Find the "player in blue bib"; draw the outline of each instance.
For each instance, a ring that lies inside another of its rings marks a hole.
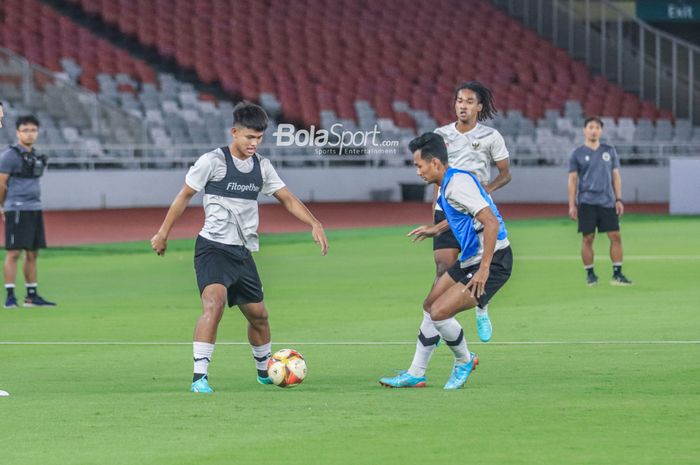
[[[380,379],[380,384],[389,387],[422,387],[426,385],[425,373],[432,354],[441,337],[453,352],[455,359],[452,372],[444,388],[449,390],[463,387],[471,373],[478,364],[478,357],[469,351],[462,327],[455,318],[456,313],[478,306],[484,307],[510,277],[513,259],[505,225],[496,206],[472,173],[447,166],[447,152],[443,138],[435,133],[426,133],[411,141],[409,148],[413,154],[417,174],[429,183],[440,185],[441,191],[438,202],[445,213],[448,224],[461,246],[461,253],[454,265],[435,282],[423,304],[423,320],[419,330],[414,358],[409,369],[394,377]],[[442,233],[442,225],[424,225],[408,233],[417,241]]]

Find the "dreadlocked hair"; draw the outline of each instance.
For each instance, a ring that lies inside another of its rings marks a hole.
[[[457,86],[455,90],[453,103],[456,102],[460,91],[466,89],[473,91],[477,96],[479,103],[482,104],[482,109],[477,116],[477,121],[484,121],[492,118],[499,112],[495,106],[492,91],[485,85],[478,81],[469,81],[467,82],[463,82]]]

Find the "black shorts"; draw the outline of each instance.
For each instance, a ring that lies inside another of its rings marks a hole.
[[[480,307],[484,307],[496,293],[508,280],[512,272],[513,258],[511,247],[509,246],[495,252],[489,270],[489,276],[485,285],[484,294],[477,298]],[[471,280],[472,276],[479,268],[480,264],[478,263],[462,269],[458,260],[447,272],[454,281],[466,284]]]
[[[43,212],[40,210],[26,211],[5,211],[5,248],[8,250],[38,250],[47,246],[45,236],[45,232],[43,218]]]
[[[256,265],[249,250],[243,246],[223,244],[198,236],[196,241],[194,262],[198,286],[201,294],[207,285],[214,284],[223,284],[227,289],[228,306],[250,303],[255,303],[263,301],[263,289]]]
[[[610,208],[583,203],[578,206],[578,232],[585,234],[590,234],[595,232],[597,227],[598,232],[620,231],[619,219],[614,207]]]
[[[460,250],[461,248],[460,244],[454,235],[452,229],[450,228],[446,231],[445,231],[439,235],[433,237],[433,250],[444,249],[455,249]],[[444,212],[440,210],[434,210],[434,224],[437,224],[441,222],[446,219]]]

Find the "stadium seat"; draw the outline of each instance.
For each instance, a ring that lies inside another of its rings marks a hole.
[[[459,0],[435,0],[435,22],[428,28],[415,12],[418,6],[397,1],[361,4],[353,0],[304,0],[303,8],[281,9],[250,0],[209,0],[195,3],[187,0],[71,0],[73,4],[147,47],[154,47],[163,58],[173,59],[182,71],[193,71],[202,83],[217,86],[232,96],[258,101],[274,120],[281,118],[302,125],[328,126],[341,120],[348,128],[371,129],[378,120],[387,133],[403,138],[454,121],[451,99],[454,85],[463,80],[481,79],[492,87],[501,115],[492,122],[510,140],[531,144],[533,140],[558,143],[580,141],[580,125],[586,115],[604,116],[607,140],[685,140],[696,134],[685,122],[674,125],[669,113],[591,73],[586,66],[484,0],[470,3],[470,27],[451,11],[464,7]],[[4,0],[0,6],[0,38],[5,46],[91,90],[144,121],[150,141],[184,143],[221,140],[230,124],[231,102],[218,102],[168,74],[160,74],[151,66],[39,0]],[[44,108],[51,117],[63,113],[80,137],[89,134],[89,107],[83,102],[66,102],[59,89],[50,87],[32,104]],[[464,61],[460,44],[467,40],[481,44],[473,53],[480,66],[475,70]],[[115,121],[115,128],[105,133],[140,141],[137,130]],[[248,12],[250,22],[229,14],[233,6]],[[3,95],[18,95],[18,87],[0,83]],[[41,21],[26,20],[39,10]],[[404,39],[420,33],[421,41]]]

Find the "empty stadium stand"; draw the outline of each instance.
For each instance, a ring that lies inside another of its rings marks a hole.
[[[593,76],[585,66],[485,0],[440,0],[430,3],[430,15],[417,5],[397,0],[378,2],[311,0],[295,1],[293,7],[282,1],[262,2],[251,0],[2,0],[1,45],[50,70],[68,82],[78,83],[142,122],[141,128],[114,121],[109,131],[97,131],[89,123],[90,110],[85,98],[67,102],[58,84],[43,86],[39,94],[51,110],[44,113],[49,143],[58,144],[88,140],[99,156],[101,143],[141,143],[161,146],[220,143],[226,139],[232,103],[201,92],[130,53],[124,46],[99,36],[99,28],[111,27],[157,53],[164,60],[173,60],[184,70],[194,71],[202,83],[218,86],[233,99],[239,96],[261,103],[275,119],[328,128],[338,121],[347,129],[371,129],[376,123],[386,139],[405,141],[417,133],[454,120],[450,101],[454,85],[464,79],[481,79],[493,88],[500,115],[490,123],[503,133],[513,153],[525,163],[562,162],[570,146],[580,138],[580,125],[585,115],[603,115],[608,139],[616,142],[623,153],[647,155],[637,145],[654,143],[650,156],[681,152],[683,144],[700,142],[700,130],[645,101],[598,76]],[[3,71],[18,74],[17,65],[0,60],[0,89],[10,104],[23,108],[19,83],[2,79]],[[79,8],[93,23],[88,27],[61,13],[61,4]],[[30,110],[42,109],[41,105],[23,106]],[[168,157],[166,150],[153,156]],[[271,125],[266,140],[275,131]]]

